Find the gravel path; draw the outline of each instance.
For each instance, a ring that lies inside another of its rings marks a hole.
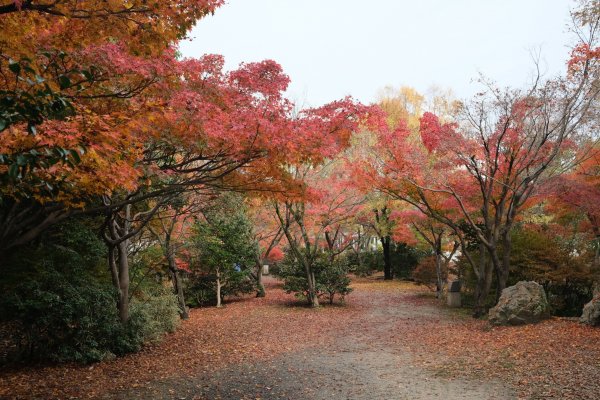
[[[362,293],[359,286],[349,299],[364,308],[357,320],[341,329],[337,340],[325,347],[310,347],[276,356],[270,359],[240,364],[232,364],[210,371],[204,371],[192,377],[166,379],[149,382],[145,387],[112,393],[103,398],[113,399],[331,399],[515,399],[517,394],[497,381],[477,381],[434,374],[428,366],[419,364],[419,357],[399,340],[387,340],[391,337],[402,337],[402,325],[428,321],[435,330],[435,321],[447,321],[454,317],[448,310],[432,306],[430,302],[415,305],[414,294],[403,294],[373,291]],[[303,329],[299,325],[289,329]],[[390,296],[394,296],[395,301],[390,301]],[[277,340],[287,340],[283,336]]]

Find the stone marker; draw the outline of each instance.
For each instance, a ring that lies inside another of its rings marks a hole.
[[[496,325],[520,325],[538,322],[550,316],[549,306],[545,292],[542,286],[535,282],[531,281],[521,281],[515,285],[504,289],[498,302],[498,304],[489,311],[489,322]]]
[[[594,297],[591,301],[584,306],[582,315],[579,322],[589,325],[594,326],[600,326],[600,295]]]
[[[263,264],[263,275],[269,275],[269,265],[265,264],[264,266]]]
[[[454,307],[456,308],[461,307],[461,294],[460,292],[461,288],[461,283],[458,279],[450,282],[448,286],[447,301],[447,305],[450,307]]]

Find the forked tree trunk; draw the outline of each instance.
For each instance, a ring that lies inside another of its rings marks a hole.
[[[306,271],[308,279],[308,300],[310,304],[313,308],[319,307],[318,293],[316,287],[316,280],[315,275],[313,270],[312,272],[312,267],[306,264],[305,265]]]
[[[173,283],[173,288],[177,298],[178,302],[179,309],[181,319],[189,319],[189,314],[186,306],[184,294],[183,287],[179,270],[177,268],[175,261],[171,255],[169,258],[169,268],[171,276]]]
[[[128,218],[130,213],[130,206],[125,207],[127,217],[119,228],[113,216],[107,223],[107,230],[105,233],[105,242],[108,248],[108,262],[113,284],[117,292],[117,306],[119,318],[122,323],[126,323],[129,319],[129,288],[130,284],[128,256],[129,239],[121,239],[128,235],[130,230],[130,223]]]

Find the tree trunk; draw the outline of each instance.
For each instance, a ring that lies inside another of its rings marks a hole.
[[[308,267],[308,273],[307,273],[309,289],[309,300],[308,298],[310,305],[314,308],[319,307],[319,303],[318,296],[316,289],[316,281],[314,273],[311,267]]]
[[[600,237],[597,237],[596,240],[594,257],[593,262],[593,267],[596,269],[600,269]]]
[[[481,244],[479,246],[479,264],[477,276],[477,281],[475,289],[475,302],[474,317],[479,318],[485,314],[485,303],[491,287],[494,269],[493,266],[488,257],[485,245]]]
[[[262,263],[260,259],[257,259],[256,261],[257,275],[256,273],[257,286],[256,298],[261,298],[266,296],[265,288],[263,282],[263,267]]]
[[[119,300],[118,305],[119,317],[122,323],[126,323],[129,319],[129,287],[130,283],[128,257],[128,248],[129,240],[125,240],[117,245],[118,260],[119,282]]]
[[[382,244],[384,260],[384,280],[393,280],[393,273],[391,263],[391,256],[390,252],[391,242],[391,236],[385,236],[380,238]]]
[[[438,253],[435,257],[436,258],[435,262],[437,279],[436,286],[436,298],[439,299],[442,297],[443,283],[441,265],[442,267],[442,255]]]
[[[181,319],[188,319],[189,316],[185,301],[183,287],[179,270],[177,267],[174,251],[171,241],[171,235],[175,222],[165,234],[165,237],[163,247],[164,254],[167,258],[168,266],[172,279],[174,292],[178,300],[179,312]]]
[[[436,298],[439,299],[441,298],[444,284],[442,274],[442,234],[439,234],[435,240],[435,258],[436,276],[437,280],[436,285]]]
[[[503,290],[506,288],[509,275],[510,267],[510,259],[512,247],[512,242],[509,233],[503,235],[502,246],[503,253],[502,254],[502,259],[500,263],[498,263],[497,276],[497,283],[496,302],[498,301],[501,295]]]
[[[357,254],[357,267],[358,271],[363,271],[362,265],[363,266],[362,258],[362,254],[363,254],[360,248]]]
[[[221,306],[222,308],[221,293],[221,287],[220,272],[221,271],[217,270],[216,275],[216,286],[217,284],[216,291],[217,303],[216,307],[220,308]]]
[[[174,291],[177,297],[179,307],[180,311],[180,315],[181,319],[189,319],[189,314],[186,305],[185,300],[184,293],[179,270],[174,266],[169,267],[171,273],[173,284]]]

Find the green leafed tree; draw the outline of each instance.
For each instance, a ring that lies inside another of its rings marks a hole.
[[[227,293],[234,294],[243,291],[249,286],[249,290],[254,289],[249,280],[250,267],[254,265],[255,256],[257,251],[255,241],[253,240],[252,227],[247,215],[247,208],[241,195],[234,193],[224,193],[217,198],[207,207],[203,210],[195,225],[191,251],[194,255],[193,268],[198,276],[204,276],[209,275],[213,277],[216,288],[217,307],[221,307],[223,298]]]

